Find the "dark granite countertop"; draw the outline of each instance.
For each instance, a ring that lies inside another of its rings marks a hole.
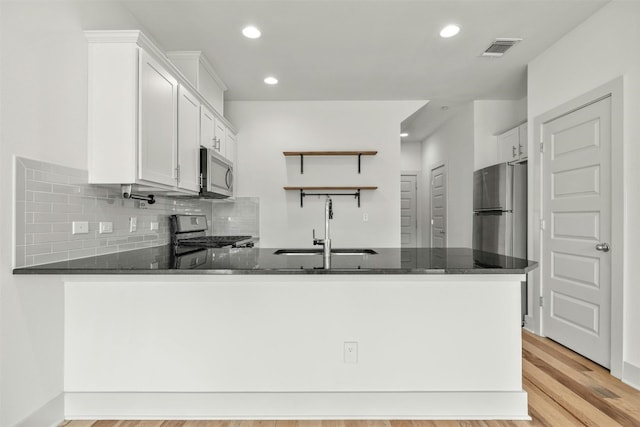
[[[277,248],[239,248],[205,249],[178,256],[174,255],[172,247],[168,245],[34,266],[14,269],[13,274],[202,274],[390,274],[523,274],[537,267],[537,262],[464,248],[419,248],[415,249],[395,248],[373,248],[376,254],[356,255],[333,254],[331,269],[323,269],[321,254],[276,255]]]

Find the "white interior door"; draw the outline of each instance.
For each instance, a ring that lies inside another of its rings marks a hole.
[[[543,216],[545,224],[542,236],[544,268],[542,273],[544,302],[543,326],[545,335],[606,367],[610,365],[611,258],[606,246],[611,238],[611,98],[605,98],[543,124]]]
[[[405,248],[409,247],[414,249],[417,245],[417,179],[416,175],[401,175],[401,247]]]
[[[443,248],[447,246],[446,233],[447,219],[446,204],[446,174],[445,165],[434,168],[431,172],[431,189],[431,247],[439,247]]]

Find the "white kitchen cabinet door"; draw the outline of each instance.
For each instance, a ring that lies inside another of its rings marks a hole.
[[[209,109],[202,105],[200,111],[200,146],[210,149],[214,149],[215,141],[215,116]]]
[[[520,124],[519,128],[519,159],[522,160],[527,159],[528,155],[528,125],[529,124],[525,123],[521,125]]]
[[[517,127],[497,136],[498,154],[498,163],[511,162],[519,159],[519,128]]]
[[[182,86],[179,87],[178,110],[178,188],[195,192],[199,192],[199,161],[200,135],[200,103],[197,98]]]
[[[226,154],[225,156],[230,162],[235,163],[237,146],[237,138],[235,134],[231,130],[227,128],[226,137]]]
[[[214,142],[215,140],[214,150],[219,154],[224,157],[226,156],[226,127],[224,123],[216,117],[215,122],[215,127]]]
[[[140,134],[139,155],[139,179],[146,181],[172,186],[176,185],[177,151],[177,80],[144,50],[140,50],[139,77],[139,99],[140,117],[139,130]]]

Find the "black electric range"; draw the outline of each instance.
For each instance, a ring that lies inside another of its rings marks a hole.
[[[253,247],[255,239],[253,236],[245,235],[206,235],[208,228],[207,219],[205,215],[170,215],[170,230],[171,242],[177,252],[189,251],[194,249],[234,247]]]
[[[206,263],[210,256],[216,256],[215,254],[208,254],[206,249],[215,248],[250,248],[254,246],[255,238],[249,235],[207,235],[208,226],[206,215],[171,215],[169,218],[171,243],[173,248],[171,265],[176,269],[190,269],[195,268]],[[224,254],[216,254],[219,256],[224,256]]]

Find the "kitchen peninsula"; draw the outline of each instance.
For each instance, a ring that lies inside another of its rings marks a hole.
[[[438,249],[406,249],[374,248],[360,255],[333,254],[332,269],[322,269],[322,255],[282,255],[269,248],[209,249],[177,257],[166,246],[17,269],[13,273],[65,275],[65,418],[175,419],[288,419],[527,419],[527,394],[521,387],[520,283],[537,263],[460,248]]]

